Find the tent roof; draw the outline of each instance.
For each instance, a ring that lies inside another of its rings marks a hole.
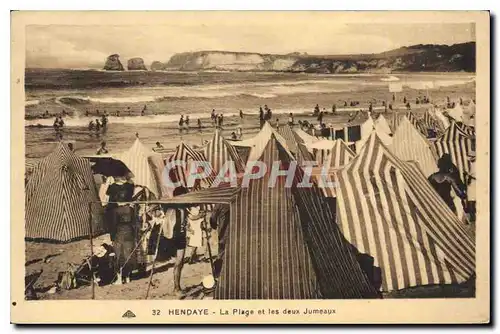
[[[416,161],[424,174],[426,178],[437,171],[437,157],[426,138],[419,132],[415,128],[405,116],[401,122],[393,137],[392,145],[389,146],[394,155],[404,161]]]
[[[381,113],[375,122],[375,128],[379,133],[382,132],[383,132],[389,135],[390,134],[392,133],[389,124],[386,119]]]
[[[474,243],[462,224],[435,191],[420,170],[411,163],[404,163],[392,154],[373,133],[360,153],[341,171],[337,174],[338,180],[337,202],[340,225],[347,239],[361,252],[374,257],[376,266],[382,269],[382,288],[386,291],[396,290],[419,285],[456,283],[463,282],[475,272],[475,248]]]
[[[220,130],[216,129],[212,138],[205,148],[205,156],[209,161],[214,172],[216,175],[227,161],[233,161],[237,172],[245,172],[245,166],[236,149],[221,135]]]
[[[288,155],[293,158],[294,156],[288,147],[286,140],[267,122],[265,122],[260,132],[255,136],[253,138],[242,141],[234,145],[241,146],[250,146],[251,150],[247,161],[257,161],[261,157],[263,152],[265,148],[272,136],[278,141]]]
[[[26,212],[26,239],[39,239],[65,242],[84,237],[88,237],[90,232],[89,219],[91,218],[93,234],[98,235],[104,231],[102,216],[102,209],[100,204],[92,205],[90,212],[88,203],[100,201],[99,200],[89,161],[74,154],[61,142],[49,155],[39,161],[26,187],[26,202],[25,206]]]
[[[161,191],[158,182],[155,177],[150,161],[150,157],[157,154],[148,149],[140,142],[139,138],[136,138],[132,146],[128,150],[117,156],[129,169],[133,174],[133,179],[135,184],[141,186],[148,188],[152,193],[159,197],[161,196]]]

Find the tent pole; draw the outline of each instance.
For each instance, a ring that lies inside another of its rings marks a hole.
[[[91,282],[92,300],[96,299],[95,298],[95,288],[94,275],[92,266],[93,252],[93,239],[92,218],[92,202],[89,202],[88,208],[89,210],[89,226],[90,246],[90,259],[89,264],[90,262],[90,268]]]
[[[211,269],[212,275],[214,278],[215,280],[215,271],[214,266],[211,249],[208,232],[206,219],[204,217],[203,224],[203,228],[205,231],[207,243],[207,247],[209,255],[209,260],[211,265]]]
[[[148,299],[150,289],[152,282],[152,280],[154,273],[155,266],[158,254],[160,238],[161,234],[162,236],[163,228],[163,224],[162,224],[158,233],[160,233],[158,235],[154,257],[151,270],[147,291],[145,299]]]

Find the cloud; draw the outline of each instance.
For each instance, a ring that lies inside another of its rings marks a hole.
[[[285,16],[275,16],[273,20],[254,20],[250,23],[235,16],[228,20],[218,16],[208,17],[202,20],[174,20],[148,25],[144,22],[139,25],[131,21],[129,25],[65,25],[27,26],[26,61],[28,67],[102,67],[107,56],[118,52],[124,64],[128,58],[143,57],[147,65],[156,60],[166,61],[175,53],[188,51],[217,50],[272,53],[306,52],[310,54],[341,54],[378,53],[402,46],[424,43],[456,43],[470,40],[470,25],[464,24],[455,25],[375,24],[368,25],[347,23],[340,20],[328,20],[312,13],[308,18],[290,20]]]

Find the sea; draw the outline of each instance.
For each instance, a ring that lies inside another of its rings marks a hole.
[[[93,155],[103,140],[113,154],[122,152],[132,145],[137,135],[146,146],[153,146],[157,141],[172,151],[182,140],[198,147],[211,137],[214,126],[210,119],[211,111],[224,115],[223,134],[228,136],[240,126],[243,130],[243,140],[252,136],[259,131],[259,107],[269,106],[273,113],[273,122],[285,123],[290,113],[297,119],[307,119],[313,121],[312,112],[316,104],[327,113],[325,122],[334,124],[344,122],[355,110],[366,109],[371,102],[375,110],[383,110],[382,101],[390,103],[395,93],[395,107],[402,107],[402,100],[405,96],[411,103],[419,96],[430,96],[435,103],[441,103],[447,99],[475,99],[475,73],[333,74],[276,73],[214,72],[161,72],[139,71],[113,72],[89,70],[28,69],[25,76],[25,156],[31,158],[41,158],[49,153],[59,140],[52,126],[56,115],[67,114],[64,118],[63,141],[72,142],[76,153],[83,155]],[[87,131],[88,123],[104,113],[108,114],[109,123],[106,131],[97,133]],[[190,128],[180,131],[177,123],[181,115],[190,117]],[[394,93],[388,88],[394,84],[401,87],[402,91]],[[197,128],[198,118],[202,123],[202,129]],[[351,107],[352,100],[359,102],[355,107]],[[331,114],[333,106],[337,111],[335,115]]]

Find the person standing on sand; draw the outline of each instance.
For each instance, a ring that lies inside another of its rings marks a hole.
[[[187,245],[187,216],[185,208],[180,207],[175,210],[175,221],[173,229],[172,238],[173,244],[176,249],[176,256],[173,270],[174,282],[174,293],[178,295],[182,295],[182,290],[180,284],[181,276],[182,268],[183,270],[185,252]],[[189,191],[185,187],[181,186],[174,189],[173,194],[174,197],[185,194]]]
[[[144,116],[147,109],[147,105],[144,105],[143,109],[141,111],[141,116]]]
[[[452,188],[456,194],[462,199],[466,198],[465,186],[460,180],[457,167],[453,163],[449,154],[444,154],[438,161],[438,172],[435,173],[429,176],[428,180],[436,191],[448,206],[454,214],[458,213],[451,194]]]
[[[316,106],[314,108],[313,115],[315,115],[319,114],[320,110],[318,103],[317,105],[316,103]]]
[[[190,119],[189,121],[189,115],[187,115],[185,121],[186,127],[189,127],[189,123]]]
[[[182,132],[184,124],[184,117],[182,114],[180,118],[178,125],[179,123],[179,128],[180,132]]]
[[[293,126],[294,124],[294,118],[292,113],[290,113],[289,116],[288,120],[288,124],[289,126]]]
[[[108,154],[109,152],[107,148],[106,147],[106,143],[107,142],[103,141],[102,140],[100,148],[97,150],[96,155],[101,155]]]
[[[323,112],[319,112],[317,119],[319,123],[322,123],[323,119]]]
[[[214,108],[211,113],[211,118],[214,123],[216,123],[216,113]]]
[[[94,120],[96,121],[96,124],[95,129],[96,133],[99,133],[101,128],[101,123],[100,125],[99,119]]]
[[[116,116],[119,117],[120,117],[120,112],[118,109],[116,112]]]
[[[241,109],[240,108],[239,113],[240,119],[243,119],[243,113]]]
[[[237,139],[241,139],[243,134],[242,135],[242,130],[241,126],[238,126],[237,131]]]
[[[272,117],[272,110],[269,108],[268,107],[266,114],[266,118],[265,116],[266,120],[267,120],[271,121]]]
[[[264,120],[264,112],[261,106],[259,109],[259,118],[261,125],[262,128],[262,124]]]
[[[223,123],[223,119],[224,117],[222,112],[219,116],[219,125],[222,129]]]
[[[332,109],[332,114],[335,114],[336,112],[336,104],[333,104]]]
[[[198,128],[201,132],[202,129],[202,123],[200,118],[197,119]]]
[[[90,120],[89,124],[88,125],[88,130],[91,137],[95,128],[95,126],[93,120]]]
[[[130,204],[132,200],[134,191],[134,184],[129,180],[124,177],[116,177],[113,183],[109,185],[106,193],[109,197],[108,204],[106,210],[109,212],[107,216],[111,221],[107,222],[108,227],[116,256],[118,272],[116,274],[117,279],[114,284],[119,285],[130,282],[130,275],[135,267],[136,263],[133,253],[136,245],[136,235],[134,211]]]

